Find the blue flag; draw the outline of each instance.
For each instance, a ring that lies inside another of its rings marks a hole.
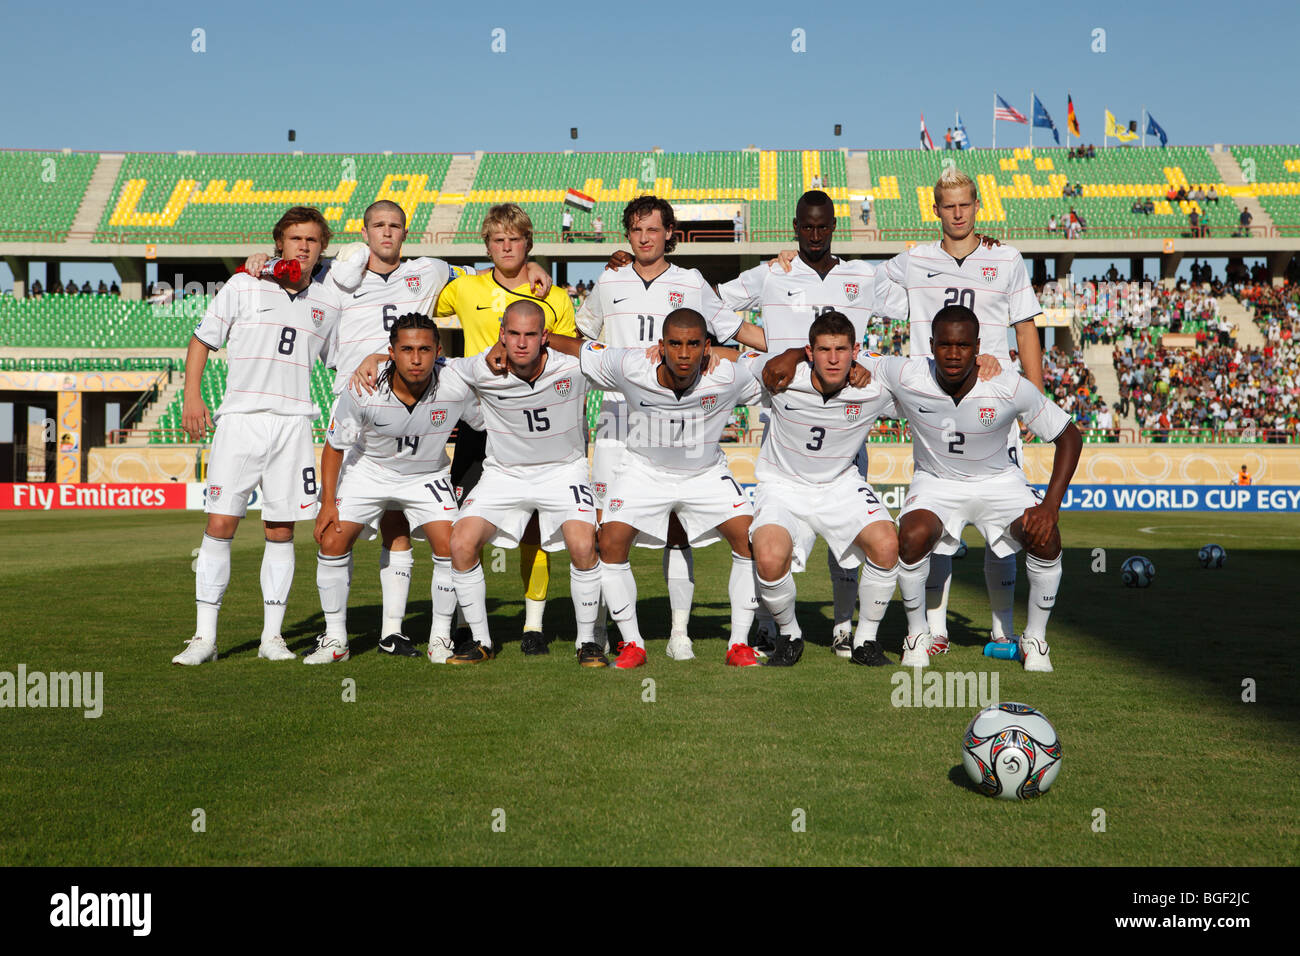
[[[954,131],[954,137],[958,149],[967,149],[972,148],[962,120],[958,111],[956,114],[956,125]]]
[[[1167,146],[1167,136],[1165,132],[1149,113],[1147,115],[1147,127],[1146,132],[1152,135],[1156,136],[1160,139],[1162,148]]]
[[[1050,128],[1052,132],[1057,145],[1059,145],[1059,134],[1055,125],[1040,99],[1034,93],[1032,100],[1033,126],[1038,127]]]

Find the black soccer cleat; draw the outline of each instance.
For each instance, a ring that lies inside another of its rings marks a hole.
[[[453,655],[447,662],[452,665],[473,664],[492,660],[495,656],[495,649],[489,649],[474,641],[470,641],[466,648]]]
[[[525,631],[520,642],[521,652],[526,656],[537,656],[549,654],[549,648],[548,643],[543,633],[539,631]]]
[[[422,656],[410,639],[398,632],[384,637],[378,642],[378,650],[382,653],[395,656],[417,657]]]
[[[768,656],[766,666],[791,667],[798,663],[802,655],[804,643],[802,638],[792,638],[787,635],[779,635],[776,641],[775,648]]]
[[[891,665],[892,663],[880,649],[876,641],[865,641],[852,649],[850,659],[853,664],[874,667]]]
[[[602,651],[600,645],[593,642],[586,642],[577,650],[577,657],[581,666],[594,668],[601,667],[609,667],[609,660]]]
[[[460,653],[468,650],[476,643],[473,638],[470,628],[466,627],[458,628],[453,636],[453,645],[454,653]]]

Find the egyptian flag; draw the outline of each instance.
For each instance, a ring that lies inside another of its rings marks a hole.
[[[590,213],[594,209],[595,200],[591,197],[574,189],[569,188],[566,192],[564,199],[565,204],[570,205]]]
[[[1071,97],[1067,94],[1067,127],[1069,134],[1077,138],[1081,138],[1077,117],[1074,108]]]
[[[921,148],[929,150],[934,150],[935,146],[926,128],[923,114],[921,114],[920,137]]]

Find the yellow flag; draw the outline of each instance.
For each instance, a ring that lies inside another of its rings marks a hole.
[[[1128,142],[1137,138],[1138,134],[1129,130],[1125,127],[1119,125],[1110,111],[1106,109],[1105,114],[1106,119],[1105,130],[1105,135],[1110,138],[1114,138],[1121,142]]]

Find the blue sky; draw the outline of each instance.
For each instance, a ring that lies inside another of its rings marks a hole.
[[[1034,88],[1064,132],[1066,92],[1073,92],[1086,140],[1100,141],[1104,107],[1126,122],[1147,106],[1175,143],[1297,142],[1294,111],[1287,106],[1300,16],[1295,3],[1256,0],[1250,4],[1109,2],[1054,8],[1035,3],[818,4],[738,2],[383,4],[323,2],[240,7],[193,2],[7,3],[0,43],[0,122],[6,147],[92,150],[307,151],[622,150],[832,147],[914,147],[921,112],[939,136],[960,109],[975,147],[989,146],[994,90],[1025,114]],[[1028,127],[1001,123],[999,146],[1027,144]],[[196,29],[203,30],[204,52],[194,52]],[[285,139],[290,126],[299,132],[293,147]],[[800,31],[805,52],[793,52]]]

